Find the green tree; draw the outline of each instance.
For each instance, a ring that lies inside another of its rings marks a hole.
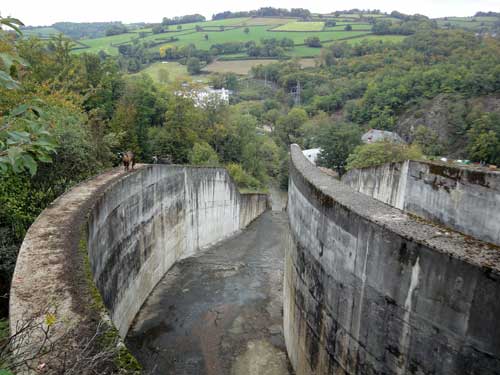
[[[149,146],[153,155],[164,156],[170,155],[175,163],[188,163],[190,159],[190,154],[195,143],[199,141],[200,126],[202,122],[202,113],[199,109],[195,107],[191,99],[178,95],[171,95],[168,101],[164,124],[161,126],[155,126],[148,129]]]
[[[27,170],[32,176],[37,172],[38,161],[50,162],[52,154],[55,150],[55,144],[48,130],[48,123],[44,121],[42,112],[38,106],[27,104],[22,104],[9,111],[8,115],[4,117],[0,116],[0,175],[11,171],[18,173]],[[0,17],[0,51],[7,51],[0,53],[0,97],[2,90],[17,90],[21,88],[21,84],[16,78],[18,66],[27,66],[25,61],[18,55],[16,46],[1,28],[4,25],[13,29],[20,34],[19,26],[24,25],[19,20],[12,18],[4,18]]]
[[[276,132],[282,143],[288,146],[293,143],[298,142],[301,138],[301,132],[300,130],[303,124],[307,121],[308,117],[306,111],[302,108],[296,107],[289,111],[287,115],[280,118],[276,125]]]
[[[333,123],[321,129],[318,144],[321,149],[321,151],[318,157],[318,165],[336,170],[340,177],[344,172],[347,159],[351,153],[361,142],[361,131],[356,125],[344,123],[337,124]]]
[[[312,47],[320,48],[322,45],[319,37],[313,36],[315,37],[309,37],[304,40],[304,42],[307,46]]]
[[[480,114],[478,118],[474,120],[472,125],[467,134],[469,141],[468,150],[468,154],[471,160],[493,164],[500,164],[500,114],[496,113],[483,113],[485,114]]]
[[[194,165],[209,166],[217,166],[219,163],[218,155],[210,145],[206,142],[198,142],[194,144],[194,146],[189,157],[190,164]]]
[[[235,163],[231,163],[226,165],[226,169],[237,185],[241,188],[247,189],[249,190],[256,191],[260,189],[261,185],[258,180],[247,173],[240,164]]]
[[[443,152],[444,148],[440,141],[437,133],[432,129],[423,125],[419,125],[416,129],[414,135],[414,143],[417,144],[425,155],[435,156],[439,155]]]
[[[347,169],[370,167],[380,165],[391,162],[399,162],[407,160],[420,160],[423,156],[421,151],[417,145],[413,145],[409,146],[405,144],[391,142],[383,140],[369,144],[365,144],[357,147],[347,160]]]
[[[244,29],[244,33],[247,34],[249,34],[250,30],[248,27],[245,27]]]
[[[200,73],[201,71],[201,66],[200,61],[199,59],[195,57],[192,57],[187,60],[187,67],[188,73],[192,75],[196,75]]]
[[[352,26],[349,24],[345,26],[344,30],[347,31],[352,31]]]

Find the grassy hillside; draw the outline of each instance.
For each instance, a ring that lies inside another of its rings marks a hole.
[[[275,31],[289,31],[304,32],[317,31],[321,31],[324,29],[325,23],[323,22],[302,22],[297,21],[293,22],[290,22],[273,29]]]
[[[287,55],[291,57],[316,56],[320,54],[320,48],[312,48],[304,46],[304,40],[309,37],[317,37],[324,43],[341,40],[349,40],[365,37],[371,33],[371,25],[360,19],[346,18],[333,27],[325,27],[324,21],[316,21],[306,22],[291,18],[254,17],[256,18],[239,18],[184,24],[177,26],[170,26],[166,32],[159,34],[153,34],[151,28],[143,29],[138,29],[126,34],[100,38],[80,40],[88,48],[80,48],[74,52],[89,52],[96,53],[102,50],[108,54],[114,56],[118,55],[118,46],[124,44],[132,44],[134,40],[151,43],[154,47],[149,47],[149,51],[157,51],[167,46],[173,46],[180,47],[193,44],[199,50],[209,50],[212,45],[233,42],[245,42],[254,41],[258,44],[261,39],[275,38],[280,39],[287,38],[294,41],[295,47],[287,51]],[[343,30],[347,24],[352,25],[352,31]],[[374,38],[384,39],[384,36]],[[170,40],[175,37],[175,41]]]
[[[459,28],[463,28],[473,30],[489,29],[495,25],[495,23],[500,22],[500,19],[496,17],[444,17],[437,20],[438,25],[443,28],[453,28],[451,27]]]

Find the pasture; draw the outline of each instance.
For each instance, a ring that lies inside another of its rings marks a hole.
[[[177,62],[158,62],[153,64],[152,64],[138,73],[131,74],[131,76],[136,76],[141,74],[145,74],[151,77],[154,82],[161,84],[165,84],[174,82],[178,80],[190,79],[190,76],[185,65],[183,65]],[[202,82],[202,83],[206,83],[209,78],[205,75],[198,75],[195,79]],[[191,77],[192,80],[195,77]]]
[[[371,26],[361,16],[349,18],[345,15],[341,15],[338,19],[337,25],[333,27],[325,27],[325,22],[317,17],[312,21],[304,21],[293,18],[269,17],[256,17],[238,18],[183,24],[179,26],[175,25],[169,26],[165,33],[153,34],[151,28],[135,29],[125,34],[93,39],[81,39],[79,49],[75,49],[75,53],[89,52],[94,53],[101,51],[113,56],[118,56],[118,47],[123,44],[142,43],[149,52],[155,53],[168,46],[181,48],[192,44],[196,49],[208,51],[214,44],[233,43],[243,43],[253,41],[259,44],[262,39],[274,38],[278,40],[285,38],[292,39],[295,47],[285,50],[286,57],[317,57],[322,49],[305,46],[305,40],[309,37],[318,37],[323,46],[339,41],[345,40],[351,43],[364,40],[399,40],[403,38],[388,36],[375,36],[371,34]],[[220,55],[220,60],[237,58],[244,59],[248,56],[243,52],[236,55]],[[351,25],[352,31],[345,31],[345,25]],[[241,70],[247,70],[245,66]]]
[[[272,59],[259,59],[257,60],[247,60],[227,61],[223,61],[219,60],[212,63],[206,66],[203,71],[210,73],[226,73],[231,72],[240,75],[245,75],[249,73],[252,67],[259,65],[266,65],[272,63],[278,62],[280,60]],[[302,67],[306,68],[315,66],[316,60],[310,58],[308,59],[300,59],[299,62]]]
[[[275,31],[279,31],[298,32],[303,32],[322,31],[324,28],[324,22],[303,22],[298,21],[294,22],[290,22],[271,30]]]

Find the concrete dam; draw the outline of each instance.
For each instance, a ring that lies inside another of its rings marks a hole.
[[[57,318],[50,328],[54,337],[65,337],[67,357],[102,319],[110,321],[147,374],[280,374],[500,374],[500,250],[498,245],[500,214],[500,175],[438,167],[426,163],[408,162],[349,172],[340,182],[314,168],[296,145],[291,146],[288,204],[277,194],[241,194],[224,169],[158,165],[141,165],[131,174],[114,169],[80,184],[53,202],[30,227],[19,254],[11,290],[10,324],[12,333],[27,318],[44,319],[49,313]],[[58,362],[49,354],[42,360],[56,374]],[[42,342],[36,335],[29,339],[34,352]]]

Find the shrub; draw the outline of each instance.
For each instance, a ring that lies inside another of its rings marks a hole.
[[[375,166],[391,162],[399,162],[407,160],[417,160],[423,157],[421,150],[417,145],[413,145],[409,146],[405,144],[395,143],[383,140],[369,144],[365,144],[357,147],[352,154],[348,156],[346,169],[362,168]]]
[[[217,154],[209,144],[205,142],[195,143],[195,144],[190,154],[189,158],[192,165],[208,166],[216,166],[219,164],[219,160]]]
[[[231,163],[226,166],[226,168],[233,179],[238,186],[238,187],[253,190],[259,190],[261,186],[259,181],[244,170],[240,164]]]

